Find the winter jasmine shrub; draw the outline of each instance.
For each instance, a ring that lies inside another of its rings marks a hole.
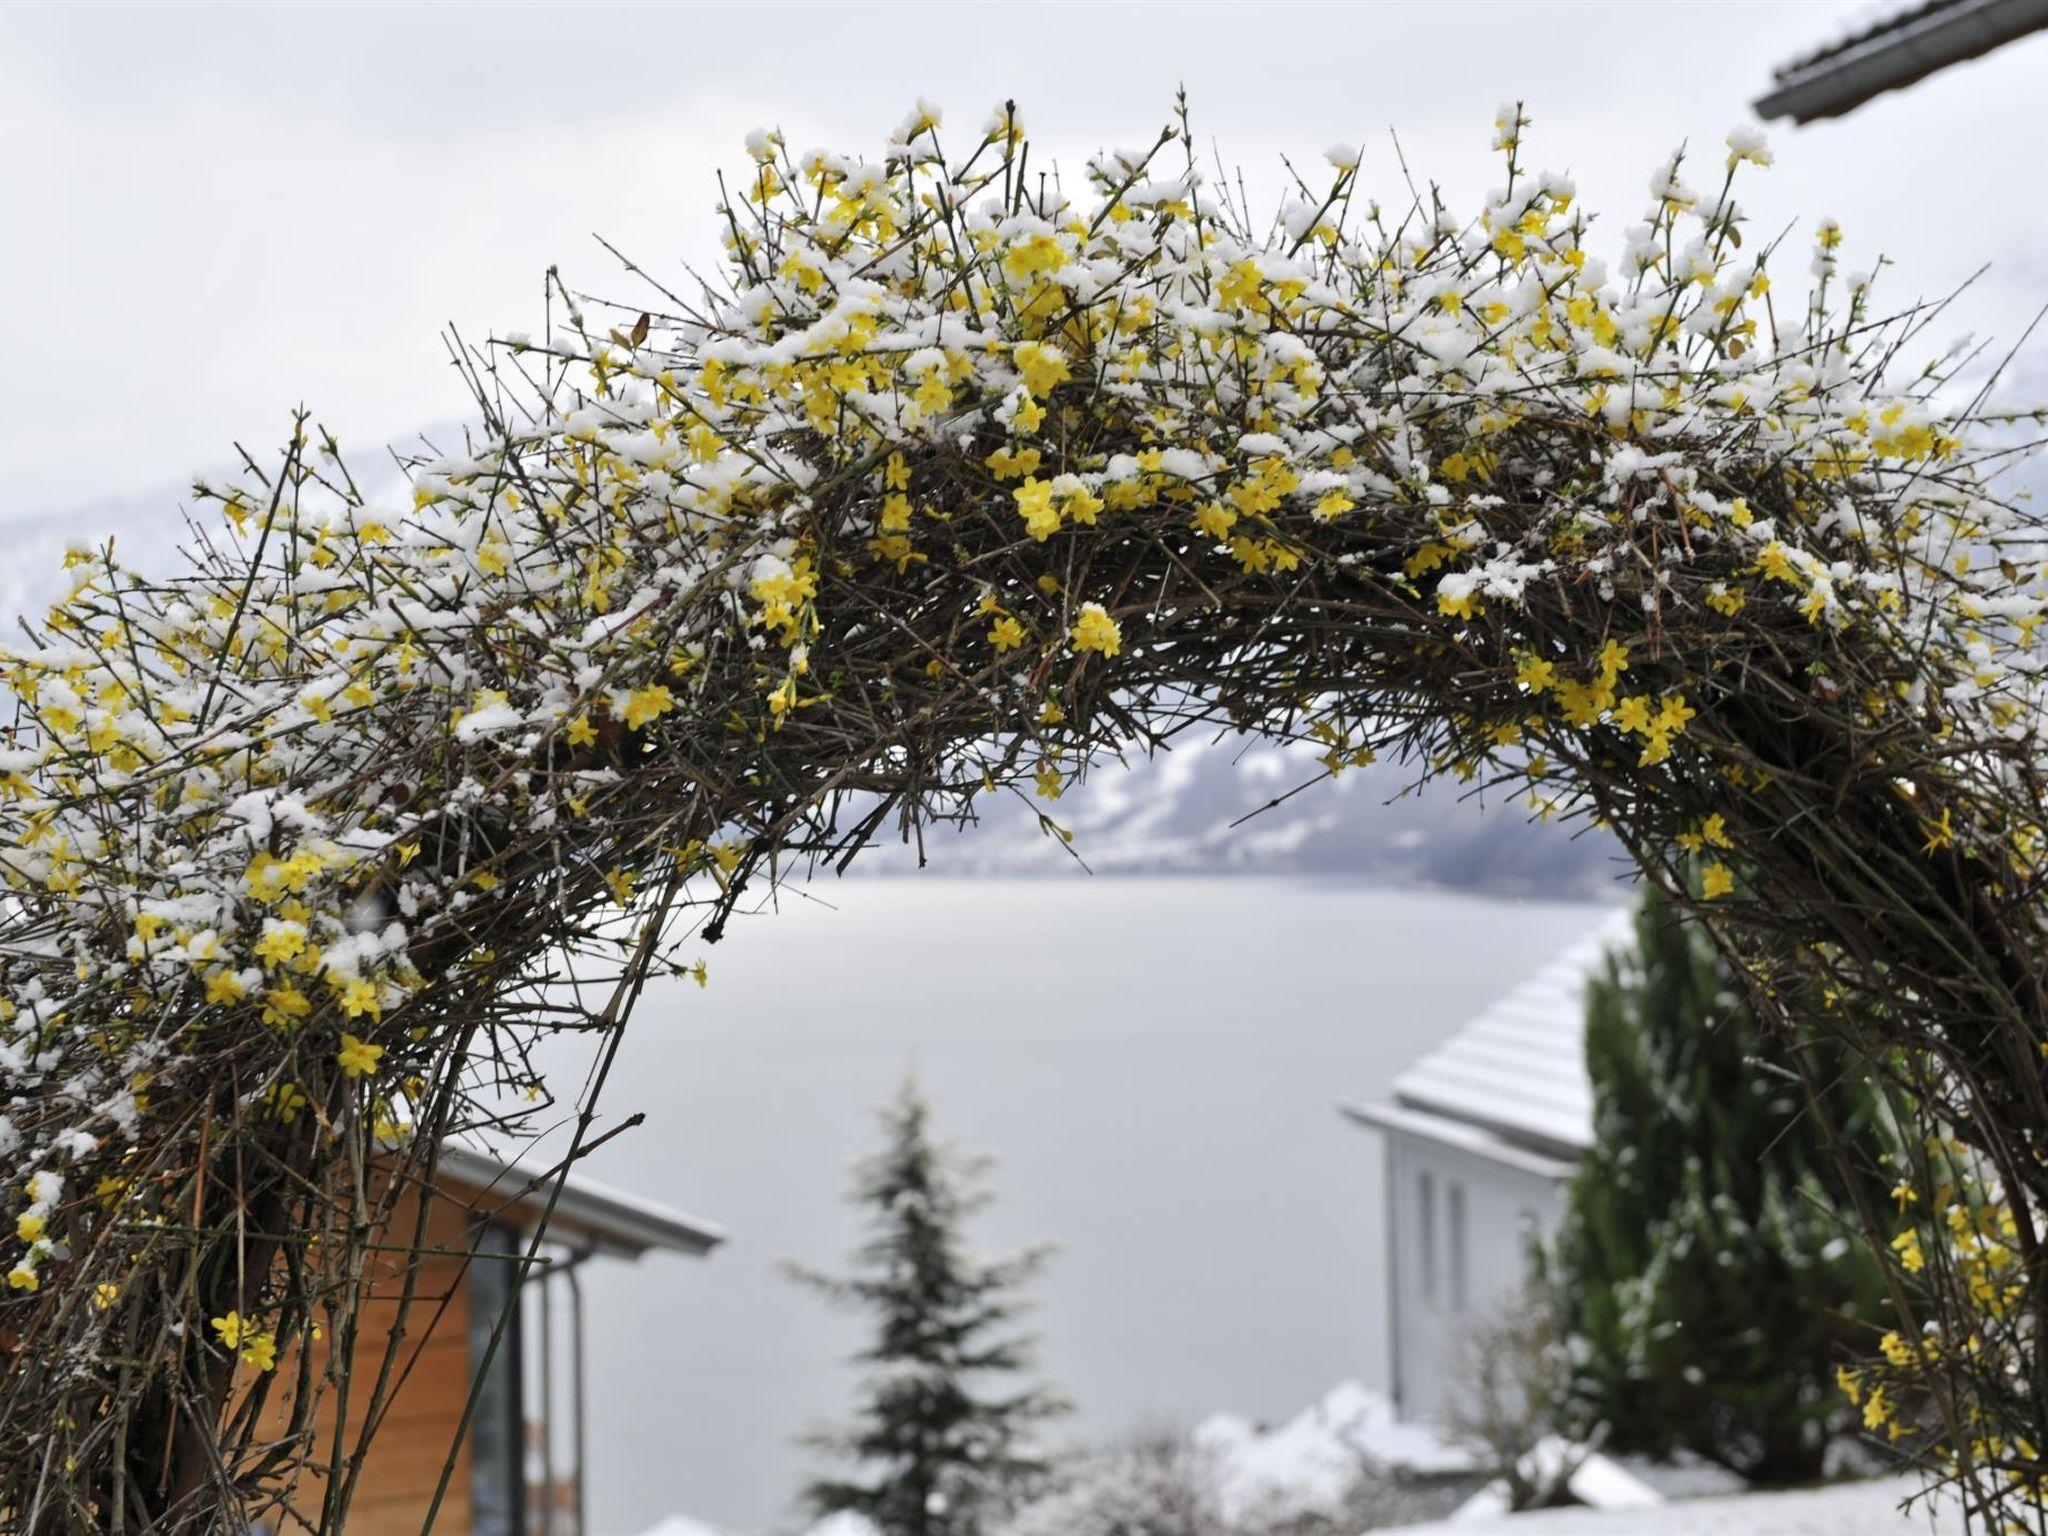
[[[1348,145],[1265,221],[1198,174],[1188,125],[1055,177],[1006,106],[961,136],[921,106],[874,158],[800,151],[761,131],[719,209],[727,260],[715,285],[607,305],[553,281],[544,332],[456,350],[479,407],[471,440],[378,489],[305,419],[276,461],[207,487],[182,569],[133,572],[107,547],[73,551],[74,588],[4,659],[18,718],[0,760],[0,1132],[15,1231],[0,1319],[0,1509],[19,1530],[212,1530],[233,1510],[338,1531],[363,1439],[317,1405],[342,1385],[311,1366],[310,1330],[346,1337],[370,1282],[408,1306],[418,1275],[377,1238],[449,1134],[528,1121],[533,1033],[578,1028],[601,1037],[599,1086],[634,998],[662,966],[707,978],[700,949],[751,891],[1011,793],[1053,802],[1093,760],[1208,729],[1317,741],[1330,776],[1382,754],[1614,829],[1654,883],[1703,916],[1774,1024],[1796,1008],[1924,1112],[1973,1171],[1959,1222],[1953,1177],[1914,1162],[1904,1232],[1863,1211],[1872,1247],[1933,1284],[1898,1332],[1937,1426],[1929,1461],[1994,1513],[2036,1492],[2048,1431],[2039,1214],[2048,1195],[2039,541],[1990,478],[2008,451],[1947,365],[1910,362],[1925,310],[1883,321],[1822,225],[1804,298],[1773,285],[1798,258],[1748,234],[1734,182],[1769,157],[1754,135],[1655,166],[1642,222],[1598,241],[1569,180],[1526,165],[1520,107],[1499,114],[1500,186],[1468,215],[1428,191],[1375,200]],[[376,1422],[395,1373],[355,1373],[346,1423]],[[900,985],[917,964],[909,939],[848,985]]]

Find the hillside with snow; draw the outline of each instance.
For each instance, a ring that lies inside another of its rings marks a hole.
[[[1608,898],[1627,871],[1618,846],[1605,833],[1532,819],[1523,805],[1499,796],[1463,798],[1455,784],[1437,783],[1415,793],[1413,767],[1385,762],[1325,780],[1316,748],[1278,746],[1254,737],[1198,738],[1191,735],[1169,753],[1091,768],[1088,778],[1049,804],[1020,792],[997,798],[971,829],[926,829],[923,848],[927,871],[950,875],[1051,875],[1083,869],[1102,875],[1273,873],[1360,878],[1379,884],[1558,898]],[[868,857],[866,873],[895,875],[918,867],[913,850],[891,845]],[[1072,838],[1063,838],[1040,819],[1047,816]]]

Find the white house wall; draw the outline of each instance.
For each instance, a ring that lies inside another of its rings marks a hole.
[[[1390,1129],[1386,1137],[1388,1266],[1391,1371],[1397,1411],[1408,1420],[1434,1420],[1445,1406],[1456,1376],[1460,1343],[1472,1322],[1516,1293],[1524,1280],[1528,1237],[1533,1228],[1550,1235],[1562,1211],[1563,1185],[1557,1177],[1520,1168],[1407,1131]]]

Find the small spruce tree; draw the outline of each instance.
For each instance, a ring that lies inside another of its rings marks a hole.
[[[1595,1140],[1575,1177],[1556,1242],[1544,1262],[1572,1362],[1563,1418],[1579,1435],[1605,1424],[1610,1448],[1656,1456],[1687,1449],[1762,1483],[1818,1478],[1831,1440],[1854,1427],[1833,1371],[1852,1351],[1869,1351],[1872,1325],[1889,1311],[1879,1271],[1863,1241],[1837,1165],[1776,1035],[1763,1029],[1706,935],[1653,894],[1637,917],[1635,953],[1614,955],[1589,986],[1585,1046],[1595,1105]],[[1876,1170],[1893,1144],[1880,1097],[1837,1050],[1806,1061],[1848,1143],[1866,1148],[1866,1199],[1879,1209],[1887,1196]]]
[[[883,1536],[979,1536],[1039,1488],[1046,1468],[1031,1449],[1031,1430],[1067,1405],[1042,1387],[1001,1388],[1029,1366],[1031,1341],[1008,1327],[1023,1308],[1015,1292],[1040,1269],[1050,1251],[1042,1246],[992,1261],[974,1258],[963,1244],[963,1224],[991,1198],[979,1187],[989,1164],[932,1139],[927,1101],[908,1078],[896,1098],[877,1113],[887,1137],[883,1150],[857,1167],[852,1198],[869,1212],[868,1233],[855,1255],[855,1273],[839,1278],[791,1264],[793,1277],[873,1320],[873,1339],[854,1359],[866,1369],[852,1423],[811,1432],[806,1439],[857,1470],[844,1477],[820,1477],[805,1487],[804,1502],[819,1516],[849,1511],[865,1518]]]

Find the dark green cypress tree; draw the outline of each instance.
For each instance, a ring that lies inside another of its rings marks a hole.
[[[1637,917],[1635,953],[1615,955],[1589,986],[1585,1048],[1595,1103],[1595,1140],[1570,1188],[1566,1216],[1544,1265],[1572,1361],[1566,1425],[1581,1435],[1604,1423],[1608,1448],[1657,1456],[1688,1449],[1760,1483],[1796,1482],[1820,1476],[1830,1441],[1853,1427],[1852,1413],[1834,1383],[1836,1365],[1871,1348],[1872,1327],[1889,1313],[1880,1273],[1859,1229],[1836,1162],[1776,1035],[1761,1029],[1738,984],[1703,933],[1654,894]],[[1880,1100],[1861,1071],[1835,1051],[1819,1051],[1806,1062],[1850,1144],[1872,1209],[1882,1209],[1887,1194],[1878,1171],[1894,1146]]]
[[[963,1224],[990,1199],[980,1186],[988,1164],[932,1139],[928,1105],[909,1078],[893,1102],[878,1111],[887,1141],[882,1151],[857,1167],[853,1197],[870,1215],[853,1274],[836,1278],[792,1264],[791,1275],[873,1321],[873,1341],[854,1358],[865,1368],[855,1420],[805,1437],[856,1470],[844,1477],[820,1477],[805,1487],[804,1502],[819,1516],[846,1511],[865,1517],[884,1536],[979,1536],[1038,1486],[1046,1469],[1031,1448],[1032,1429],[1067,1406],[1041,1387],[1002,1388],[1030,1365],[1030,1341],[1010,1327],[1023,1306],[1014,1293],[1040,1269],[1050,1251],[1042,1246],[992,1261],[972,1258],[963,1244]]]

